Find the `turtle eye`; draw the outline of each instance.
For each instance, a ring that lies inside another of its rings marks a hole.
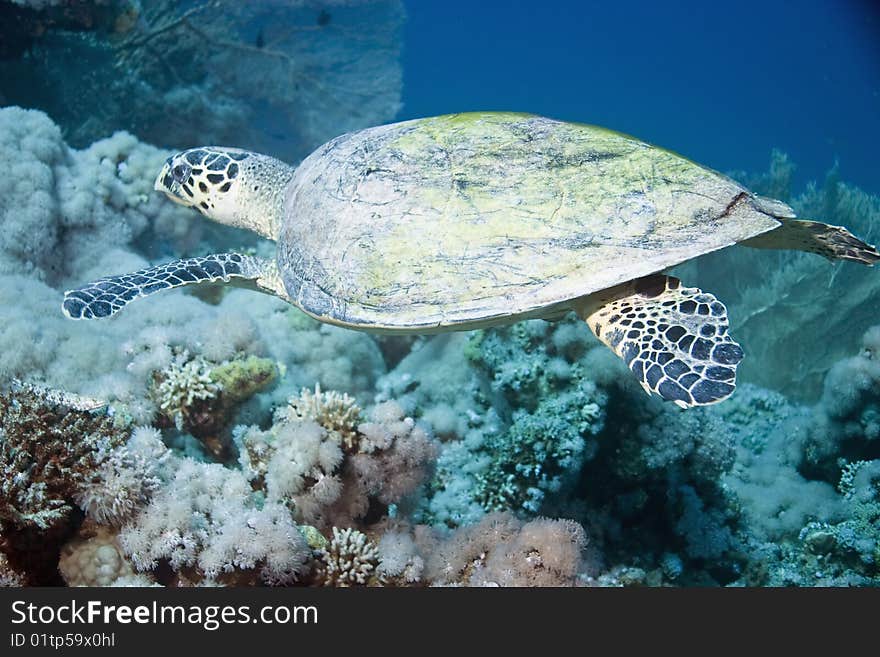
[[[171,173],[174,180],[179,183],[183,183],[189,179],[192,169],[190,165],[183,163],[175,166],[171,169]]]

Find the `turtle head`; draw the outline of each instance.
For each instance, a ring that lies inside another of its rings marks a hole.
[[[201,147],[183,151],[167,158],[155,182],[154,188],[164,193],[175,203],[195,208],[209,219],[224,224],[248,229],[275,240],[282,217],[285,189],[293,174],[291,167],[271,157],[233,148]]]

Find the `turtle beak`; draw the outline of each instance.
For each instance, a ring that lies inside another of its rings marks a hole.
[[[170,166],[167,161],[163,166],[154,183],[154,190],[169,193],[174,182],[170,172]]]
[[[181,197],[180,192],[180,184],[174,178],[171,172],[171,165],[169,161],[166,161],[156,179],[154,183],[154,190],[164,193],[170,200],[180,205],[189,206]]]

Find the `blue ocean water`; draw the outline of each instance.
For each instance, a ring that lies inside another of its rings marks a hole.
[[[0,0],[0,404],[0,585],[66,585],[873,586],[880,584],[880,281],[873,244],[880,243],[880,9],[870,1],[619,2],[412,0],[50,0]],[[403,136],[380,126],[407,119],[496,110],[524,112],[627,132],[734,178],[764,201],[665,154],[652,161],[679,181],[643,170],[642,148],[581,128],[492,114],[431,120]],[[534,290],[608,273],[617,300],[576,291],[578,311],[505,324]],[[452,316],[483,320],[478,331],[422,332]],[[733,246],[761,228],[770,241]],[[466,165],[452,172],[451,142]],[[794,215],[820,224],[777,223]],[[388,336],[388,326],[420,329]]]
[[[797,2],[671,0],[667,2],[550,0],[543,2],[501,0],[433,2],[416,0],[408,2],[409,15],[405,29],[403,119],[454,111],[492,109],[528,111],[561,119],[604,125],[663,146],[719,170],[763,171],[773,147],[787,152],[798,165],[797,181],[819,180],[838,161],[844,177],[874,192],[880,190],[880,165],[876,153],[880,138],[880,6],[869,0],[805,0]]]

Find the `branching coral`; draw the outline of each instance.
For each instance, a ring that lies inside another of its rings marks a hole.
[[[466,425],[455,427],[460,441],[446,443],[438,464],[437,476],[431,487],[437,492],[424,511],[421,519],[455,525],[463,519],[474,520],[485,510],[514,510],[527,513],[538,513],[547,494],[557,495],[574,484],[583,465],[593,454],[597,445],[591,440],[603,427],[606,397],[589,378],[578,361],[588,346],[585,327],[566,322],[554,324],[531,320],[511,327],[474,332],[460,348],[467,361],[461,363],[471,382],[455,392],[469,402]],[[441,406],[451,409],[445,398],[438,404],[425,393],[421,393],[422,413],[452,427],[452,423],[442,421]],[[385,379],[393,383],[398,374],[394,372]],[[398,369],[410,366],[406,359]]]
[[[564,486],[572,484],[584,461],[595,449],[595,445],[587,446],[586,440],[599,433],[603,425],[604,397],[591,382],[581,381],[579,385],[567,391],[543,399],[532,414],[521,408],[514,411],[511,425],[505,433],[490,436],[483,447],[490,461],[487,469],[477,476],[476,497],[487,510],[522,509],[535,513],[539,511],[544,497],[548,493],[558,493]]]
[[[222,388],[210,377],[210,367],[205,359],[197,356],[191,359],[189,352],[185,351],[175,358],[167,368],[157,373],[154,393],[160,410],[173,421],[178,430],[182,430],[186,418],[191,415],[196,400],[207,400],[217,397]]]
[[[359,433],[358,426],[361,420],[361,410],[354,399],[347,394],[334,391],[321,392],[320,385],[316,383],[314,393],[307,389],[301,391],[299,397],[291,399],[287,407],[280,411],[290,420],[312,420],[330,433],[336,435],[347,452],[358,452]]]
[[[376,546],[359,530],[333,528],[331,541],[328,546],[319,552],[319,564],[316,569],[315,577],[317,582],[324,586],[347,587],[357,585],[375,585],[383,583],[381,576],[375,571],[380,557]]]
[[[185,350],[176,355],[164,369],[153,372],[152,396],[163,415],[174,422],[175,427],[180,431],[186,430],[198,438],[214,458],[223,459],[226,455],[229,442],[222,437],[222,433],[229,423],[236,407],[272,382],[276,373],[275,364],[269,359],[252,356],[238,358],[219,364],[211,363],[201,356],[193,357]]]

